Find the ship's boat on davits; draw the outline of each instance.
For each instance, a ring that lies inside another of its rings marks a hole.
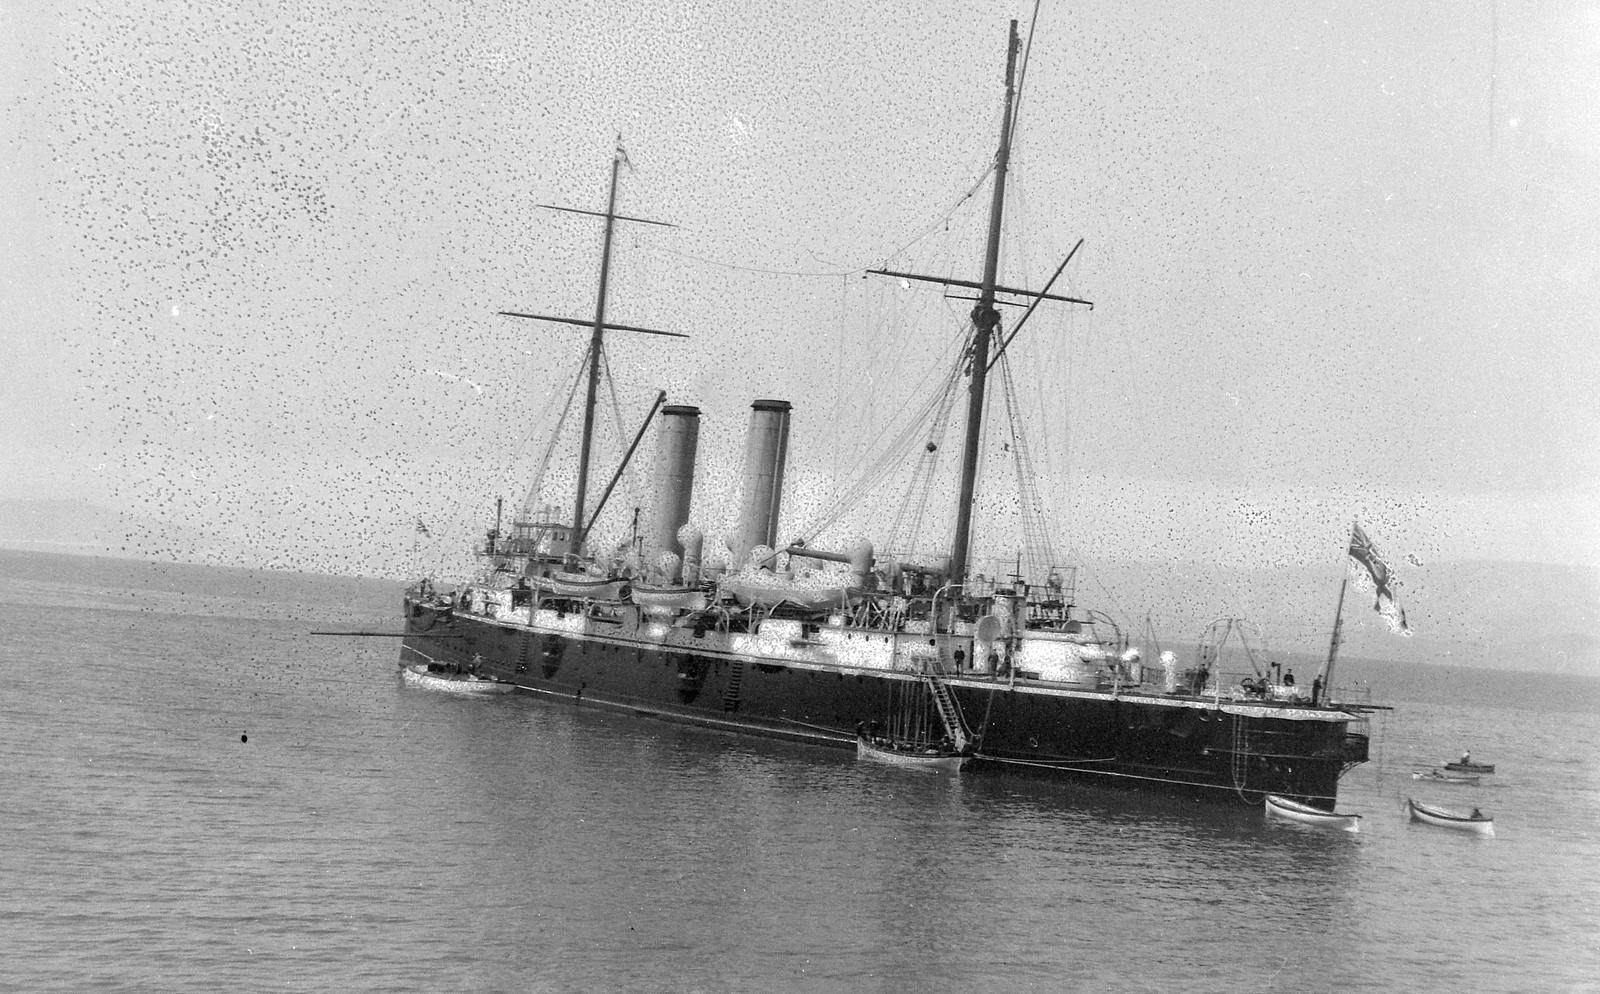
[[[626,578],[606,577],[560,572],[537,577],[533,582],[534,587],[543,592],[561,598],[585,600],[620,601],[624,599],[629,588],[629,582]]]
[[[628,599],[643,609],[646,614],[664,616],[675,616],[681,613],[703,611],[709,603],[708,593],[700,589],[681,586],[657,586],[635,581],[628,587]]]
[[[804,612],[847,610],[861,599],[862,589],[838,574],[818,571],[796,576],[783,576],[758,568],[723,577],[717,584],[719,590],[729,595],[742,606],[772,609],[785,606]]]

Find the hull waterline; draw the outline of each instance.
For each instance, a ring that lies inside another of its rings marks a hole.
[[[405,661],[462,663],[473,659],[479,672],[545,698],[728,732],[855,750],[858,726],[890,711],[896,695],[922,679],[916,673],[848,664],[852,653],[882,649],[896,637],[875,631],[823,630],[808,640],[672,627],[634,608],[617,609],[614,617],[524,609],[517,618],[488,618],[460,608],[443,619],[407,603],[408,631],[402,650]],[[1333,709],[1284,704],[1253,704],[1150,692],[1096,690],[985,674],[954,674],[944,681],[977,741],[967,768],[1136,789],[1230,803],[1259,804],[1268,792],[1332,804],[1343,769],[1366,760],[1367,738],[1348,727],[1357,717]]]

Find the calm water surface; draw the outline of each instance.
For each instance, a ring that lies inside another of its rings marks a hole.
[[[1346,777],[1340,807],[1366,816],[1359,836],[1264,822],[1260,810],[1217,808],[988,776],[944,777],[857,765],[849,754],[743,740],[531,699],[466,700],[401,687],[394,641],[312,638],[316,627],[395,629],[399,588],[376,582],[1,552],[0,598],[12,621],[0,634],[0,830],[1,986],[21,990],[924,991],[928,990],[1285,991],[1600,991],[1599,686],[1580,679],[1418,668],[1363,673],[1401,710],[1374,727],[1373,762]],[[1406,795],[1493,812],[1500,837],[1485,841],[1409,824],[1399,808]],[[1466,746],[1502,770],[1478,789],[1416,784],[1409,774]]]

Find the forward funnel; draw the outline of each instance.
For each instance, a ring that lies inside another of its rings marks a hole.
[[[667,583],[676,583],[681,578],[677,575],[685,551],[679,540],[679,531],[688,521],[692,496],[700,411],[697,407],[685,405],[668,405],[662,408],[655,461],[655,505],[646,536],[645,550],[647,563],[669,554],[677,559],[672,575],[664,578]]]

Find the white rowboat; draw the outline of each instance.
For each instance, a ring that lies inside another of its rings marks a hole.
[[[1426,771],[1413,771],[1412,776],[1413,780],[1458,784],[1479,784],[1480,776],[1450,773],[1438,770],[1428,770]]]
[[[1350,832],[1359,832],[1361,815],[1332,812],[1286,798],[1268,794],[1265,799],[1265,810],[1268,815],[1323,827],[1339,829]]]
[[[1421,804],[1410,798],[1406,801],[1411,820],[1446,828],[1473,833],[1487,837],[1495,837],[1493,818],[1483,814],[1475,808],[1471,815],[1462,815],[1448,810]]]
[[[499,694],[508,693],[515,689],[513,684],[467,674],[430,673],[426,664],[415,664],[401,669],[402,679],[406,685],[424,689],[463,694]]]

